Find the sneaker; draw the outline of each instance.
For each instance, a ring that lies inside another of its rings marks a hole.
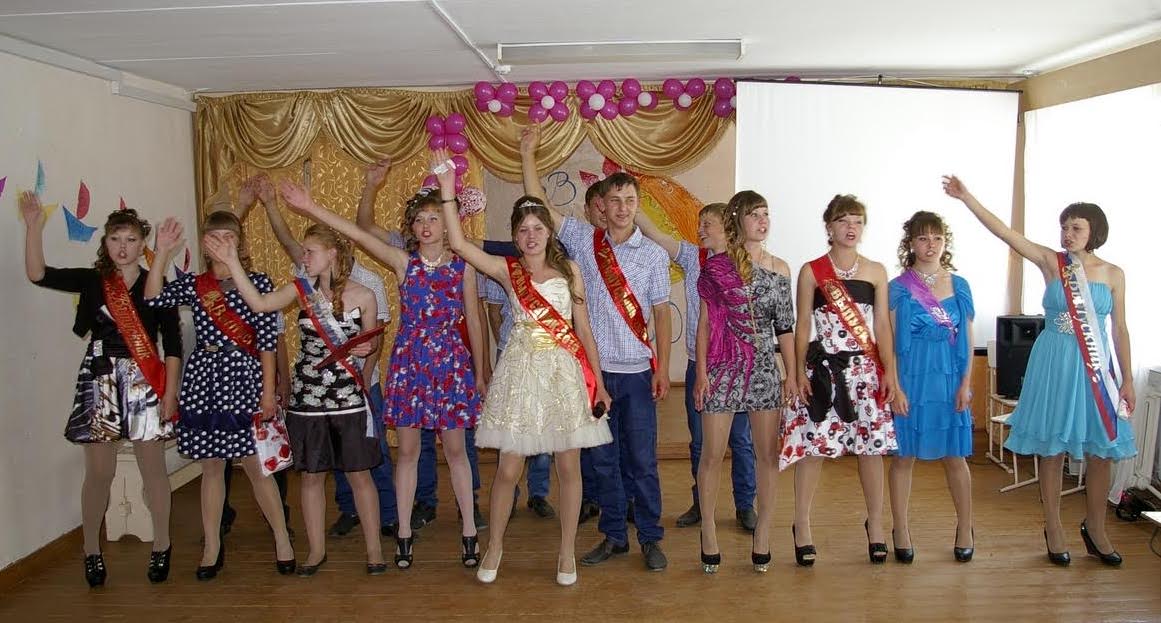
[[[341,513],[337,520],[333,523],[328,532],[328,536],[335,537],[340,537],[345,536],[356,526],[360,525],[360,520],[358,516]]]
[[[594,501],[584,501],[582,503],[578,520],[578,524],[582,524],[591,519],[599,516],[601,512],[599,504]]]
[[[387,524],[382,525],[380,529],[381,536],[386,537],[393,537],[397,535],[399,524],[396,522],[392,522]]]
[[[621,555],[626,553],[630,550],[627,544],[619,545],[614,544],[606,537],[600,544],[581,559],[581,564],[588,566],[596,565],[601,563],[616,555]]]
[[[667,558],[662,550],[659,542],[645,543],[641,547],[647,569],[651,571],[660,571],[665,569],[668,564]]]
[[[431,523],[436,519],[436,508],[422,503],[415,503],[411,515],[411,525],[413,530],[418,530]]]
[[[528,499],[527,505],[539,518],[553,518],[556,514],[554,509],[544,497],[537,496],[533,496]]]
[[[749,508],[736,511],[736,518],[738,526],[747,531],[752,532],[756,529],[758,519],[758,515],[753,508]]]
[[[701,520],[701,515],[699,505],[695,502],[687,511],[679,516],[676,521],[676,526],[680,528],[691,527],[700,524]]]

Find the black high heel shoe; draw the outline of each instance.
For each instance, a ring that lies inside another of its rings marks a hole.
[[[764,554],[760,554],[754,551],[753,543],[756,537],[752,536],[751,560],[753,565],[754,571],[760,573],[765,573],[768,571],[771,560],[771,551],[769,550]]]
[[[324,555],[319,561],[319,562],[313,565],[304,564],[297,569],[297,575],[300,577],[311,577],[317,574],[320,569],[328,560],[326,552]]]
[[[720,552],[712,555],[704,553],[704,544],[701,536],[699,533],[699,543],[702,543],[700,550],[700,556],[703,572],[706,574],[716,574],[721,562],[721,556]]]
[[[1080,532],[1088,554],[1098,557],[1103,564],[1110,566],[1117,566],[1121,565],[1123,561],[1121,555],[1115,550],[1109,554],[1101,553],[1090,536],[1087,529],[1086,522],[1080,523]]]
[[[963,563],[969,562],[973,559],[975,539],[974,534],[974,526],[971,530],[972,540],[972,547],[966,547],[966,548],[955,546],[953,548],[953,554],[956,561]],[[958,524],[956,531],[958,535]]]
[[[893,528],[892,533],[892,543],[894,552],[894,556],[897,562],[905,564],[911,564],[914,559],[914,547],[906,548],[901,548],[897,546],[897,542],[895,536],[895,531]]]
[[[224,565],[224,546],[220,545],[219,552],[214,564],[209,566],[198,566],[196,572],[197,579],[203,581],[209,580],[215,578]]]
[[[407,537],[396,537],[397,552],[394,558],[394,562],[397,567],[401,569],[406,569],[411,567],[413,562],[413,556],[412,551],[414,540],[414,535]]]
[[[792,523],[792,534],[795,553],[796,564],[805,567],[811,567],[815,563],[817,556],[817,551],[814,545],[810,544],[803,546],[798,546],[796,539],[796,528]]]
[[[882,564],[886,562],[888,552],[886,544],[882,542],[870,542],[869,531],[869,520],[866,520],[864,524],[868,539],[868,553],[871,564]]]
[[[281,575],[292,575],[295,573],[297,568],[296,559],[293,558],[285,561],[276,560],[276,566],[277,572]]]
[[[1048,545],[1048,540],[1046,531],[1045,529],[1044,534],[1048,558],[1051,563],[1060,566],[1069,566],[1070,562],[1070,555],[1068,551],[1060,552],[1053,552]]]
[[[155,551],[151,552],[147,572],[147,576],[151,583],[160,583],[166,581],[169,573],[172,549],[172,544],[166,550],[159,552]]]
[[[84,561],[84,566],[85,578],[89,586],[92,588],[103,586],[107,577],[107,572],[102,554],[86,555]]]
[[[461,536],[462,546],[462,555],[461,557],[463,566],[467,568],[474,568],[479,564],[480,556],[480,551],[478,545],[478,535],[471,536]]]

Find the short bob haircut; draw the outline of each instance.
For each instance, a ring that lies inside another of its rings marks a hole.
[[[1096,204],[1084,202],[1076,202],[1066,207],[1061,213],[1059,219],[1059,223],[1062,227],[1068,219],[1083,219],[1088,222],[1090,229],[1090,235],[1085,250],[1091,252],[1099,248],[1107,241],[1109,230],[1107,218],[1102,209]]]

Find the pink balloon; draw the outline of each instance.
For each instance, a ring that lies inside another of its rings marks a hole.
[[[613,97],[616,92],[616,84],[611,80],[601,80],[597,87],[597,92],[603,95],[607,100]]]
[[[637,98],[639,109],[644,110],[652,110],[657,106],[658,98],[655,93],[647,91],[642,91]]]
[[[671,78],[663,81],[662,91],[667,98],[671,99],[675,99],[681,95],[685,90],[685,88],[679,80]]]
[[[462,155],[456,155],[452,157],[453,164],[454,163],[457,175],[462,175],[469,169],[469,163],[466,157]]]
[[[622,81],[621,89],[623,96],[627,98],[635,98],[643,91],[640,83],[637,79],[629,78]]]
[[[475,102],[475,107],[478,112],[484,113],[489,111],[489,100],[477,99]]]
[[[685,88],[685,92],[695,99],[705,94],[706,90],[706,83],[700,78],[693,78],[686,83]]]
[[[721,77],[715,80],[713,87],[714,94],[716,99],[727,99],[735,94],[735,89],[733,81],[728,78]]]
[[[733,109],[730,103],[729,99],[719,99],[714,103],[713,111],[716,116],[723,118],[727,117],[732,113]]]
[[[638,103],[635,97],[627,97],[622,98],[618,103],[618,110],[621,116],[626,117],[632,116],[638,110]]]
[[[474,87],[474,93],[477,100],[489,101],[495,97],[495,90],[490,83],[481,81],[476,83]]]
[[[515,100],[518,93],[517,87],[511,83],[503,83],[496,91],[496,98],[505,103],[513,103]]]
[[[543,82],[535,81],[528,84],[528,95],[535,100],[539,100],[548,94],[548,88]]]
[[[548,87],[548,94],[552,96],[558,103],[567,97],[569,89],[567,84],[562,81],[555,81]]]
[[[438,187],[438,180],[435,175],[427,175],[424,179],[420,187]]]
[[[609,120],[615,119],[619,114],[617,105],[610,100],[606,104],[600,111],[600,114],[605,118]]]
[[[500,101],[500,107],[496,114],[502,117],[509,117],[513,114],[514,107],[513,103],[509,102]]]
[[[530,106],[528,113],[529,120],[538,124],[546,120],[548,116],[548,111],[543,108],[539,103],[535,103]]]
[[[425,123],[425,127],[428,133],[434,136],[442,136],[445,132],[443,119],[436,115],[429,116]]]
[[[466,119],[460,112],[453,112],[448,115],[444,122],[444,130],[445,134],[457,134],[462,133],[466,125]]]
[[[429,138],[428,145],[431,150],[438,150],[447,147],[446,136],[442,134],[437,135],[433,135]]]
[[[584,119],[589,120],[595,118],[598,113],[593,109],[589,106],[587,102],[583,102],[580,107],[580,114]]]
[[[801,78],[796,75],[789,75],[784,78],[782,82],[792,82],[794,83],[801,82]]]
[[[597,92],[593,83],[587,80],[580,80],[576,86],[576,92],[579,98],[583,101],[587,101],[591,95]]]
[[[455,177],[455,191],[458,195],[464,188],[464,180],[460,177]]]
[[[554,107],[549,111],[553,119],[558,122],[562,122],[566,120],[569,114],[569,110],[566,104],[559,100]]]
[[[468,150],[469,144],[467,138],[460,134],[449,134],[445,136],[447,147],[455,154],[463,154]]]

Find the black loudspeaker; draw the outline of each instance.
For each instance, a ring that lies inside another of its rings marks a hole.
[[[996,317],[996,393],[1005,398],[1019,398],[1031,349],[1037,337],[1044,328],[1044,317],[1040,315],[1009,315]]]

